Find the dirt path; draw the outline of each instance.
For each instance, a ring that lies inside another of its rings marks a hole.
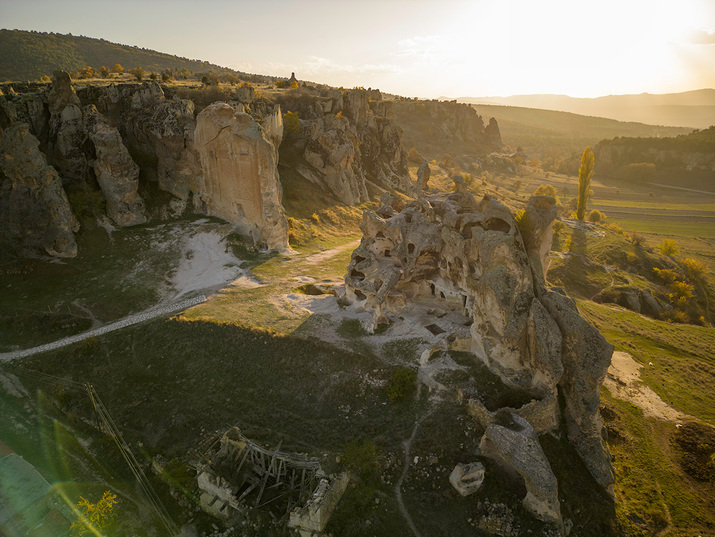
[[[416,422],[410,437],[406,440],[403,443],[405,454],[405,460],[402,473],[395,486],[395,490],[396,498],[400,512],[405,519],[408,525],[415,537],[421,537],[420,533],[416,527],[404,503],[402,496],[401,487],[404,480],[408,474],[410,465],[410,452],[412,443],[420,426],[422,421],[430,414],[428,413],[421,418]]]
[[[318,264],[331,258],[347,249],[355,249],[360,243],[360,238],[343,245],[308,256],[302,260],[307,264]]]
[[[165,315],[169,315],[206,301],[206,296],[202,295],[197,297],[172,304],[159,307],[154,307],[139,313],[128,316],[120,320],[95,329],[90,330],[73,336],[68,337],[43,345],[27,349],[5,353],[0,353],[0,363],[7,362],[17,359],[53,350],[79,342],[91,337],[94,337]]]
[[[676,422],[686,419],[693,417],[677,410],[667,404],[649,387],[643,384],[640,379],[640,371],[641,365],[636,362],[631,355],[625,352],[615,351],[613,355],[604,385],[614,397],[631,402],[643,410],[644,415],[672,422]]]

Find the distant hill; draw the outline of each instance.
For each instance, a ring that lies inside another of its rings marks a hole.
[[[657,95],[645,93],[638,95],[613,95],[595,98],[575,98],[564,95],[521,95],[506,97],[461,97],[457,101],[473,104],[495,104],[570,112],[585,115],[614,119],[621,121],[633,121],[647,124],[697,128],[706,128],[715,124],[715,89],[703,89],[687,92]]]
[[[580,154],[586,146],[595,146],[600,140],[618,137],[670,137],[689,133],[692,129],[679,127],[662,127],[631,122],[624,122],[604,118],[587,116],[566,112],[509,106],[485,105],[472,105],[481,117],[495,117],[500,127],[503,142],[516,149],[520,147],[529,155],[541,158],[563,156],[576,153]]]
[[[0,34],[0,81],[20,81],[37,80],[44,75],[51,76],[56,69],[74,73],[89,65],[96,69],[106,66],[110,68],[117,63],[128,69],[140,67],[147,71],[161,72],[165,69],[180,70],[184,68],[193,73],[206,73],[212,70],[218,74],[233,74],[242,77],[242,73],[203,61],[193,60],[136,47],[112,43],[105,40],[78,36],[3,29]]]

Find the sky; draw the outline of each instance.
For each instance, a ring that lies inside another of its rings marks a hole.
[[[676,92],[715,87],[715,0],[361,0],[0,0],[0,27],[82,35],[201,60],[247,72],[289,77],[293,71],[299,79],[347,87],[364,86],[402,95],[426,98],[556,93],[579,97],[594,97],[611,94]]]

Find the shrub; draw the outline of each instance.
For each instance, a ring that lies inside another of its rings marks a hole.
[[[121,74],[124,72],[124,68],[119,64],[117,63],[111,68],[111,72],[115,74]]]
[[[693,286],[683,281],[674,281],[671,285],[671,292],[668,296],[672,304],[676,307],[683,309],[687,306],[688,301],[694,296],[694,290]]]
[[[518,210],[517,210],[514,216],[517,226],[522,234],[522,235],[528,232],[530,228],[528,220],[528,216],[525,209],[523,208]]]
[[[396,402],[402,400],[415,391],[415,382],[417,379],[417,370],[403,366],[397,366],[393,368],[387,388],[387,395],[391,402]]]
[[[632,243],[636,246],[643,246],[645,240],[643,236],[637,232],[633,231],[630,236],[630,239]]]
[[[692,282],[696,282],[702,279],[705,274],[707,270],[706,266],[701,262],[697,260],[691,258],[687,258],[682,261],[682,266],[685,272],[687,279]]]
[[[107,66],[102,66],[100,69],[100,74],[102,78],[107,78],[110,72],[109,68],[105,67]]]
[[[142,79],[144,75],[144,71],[141,66],[136,68],[129,71],[134,76],[137,81],[142,81]]]
[[[442,159],[439,164],[439,166],[447,170],[453,168],[455,164],[452,157],[449,153],[445,153]]]
[[[165,72],[161,74],[161,77],[163,82],[167,82],[171,80],[171,76],[169,73]]]
[[[663,255],[670,256],[677,254],[679,251],[679,247],[675,241],[670,239],[665,238],[658,247],[660,251]]]
[[[79,516],[77,520],[71,525],[70,530],[72,537],[76,537],[88,535],[100,535],[105,533],[116,517],[114,510],[117,500],[117,495],[107,490],[99,501],[95,503],[91,503],[83,497],[80,497],[80,501],[76,504],[75,509]]]
[[[618,225],[614,223],[610,223],[607,227],[616,233],[620,235],[624,235],[625,233],[623,229]]]
[[[290,88],[295,89],[296,89],[300,86],[299,85],[297,81],[292,81],[290,84]]]
[[[605,214],[598,210],[594,209],[589,213],[588,218],[587,218],[589,222],[599,223],[603,222],[607,218]]]
[[[343,453],[341,463],[346,470],[355,474],[361,479],[368,482],[374,482],[379,478],[380,470],[380,451],[374,442],[368,439],[356,439],[343,445]]]
[[[565,225],[563,221],[559,220],[555,220],[552,225],[552,228],[554,235],[558,235],[565,230]]]
[[[679,275],[674,271],[669,269],[661,269],[654,267],[654,271],[657,277],[664,283],[672,283],[676,281]]]
[[[301,125],[298,112],[293,112],[289,111],[283,114],[283,119],[284,129],[286,133],[301,133]]]
[[[149,77],[152,80],[157,80],[158,76],[156,73],[152,72]]]

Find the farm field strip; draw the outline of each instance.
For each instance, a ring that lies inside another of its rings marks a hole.
[[[641,218],[637,219],[612,217],[608,221],[616,223],[622,227],[625,231],[635,231],[675,237],[686,237],[715,238],[715,223],[690,221],[689,222],[679,221],[664,221],[661,219],[653,219],[653,220]]]

